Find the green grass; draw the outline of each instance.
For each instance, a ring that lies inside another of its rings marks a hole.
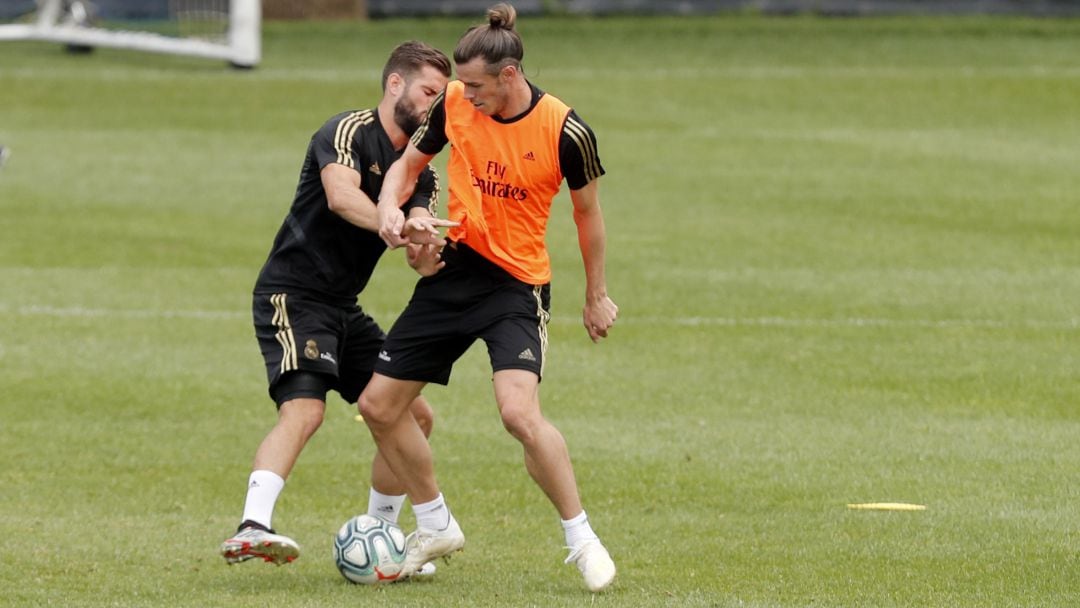
[[[1072,606],[1080,602],[1076,576],[1080,543],[1080,245],[1080,120],[1080,22],[991,18],[834,20],[729,17],[682,19],[523,19],[527,70],[535,82],[571,103],[596,130],[607,175],[601,188],[609,233],[608,284],[622,314],[610,341],[591,345],[579,323],[583,280],[567,196],[558,199],[549,237],[555,268],[552,343],[543,392],[545,411],[568,438],[587,510],[620,566],[613,591],[593,598],[565,565],[556,514],[524,473],[519,448],[498,424],[482,347],[458,363],[451,386],[428,391],[439,413],[434,445],[440,482],[469,537],[469,547],[430,583],[372,589],[345,584],[329,558],[333,530],[366,504],[371,439],[339,399],[301,459],[275,512],[275,525],[302,542],[305,557],[289,567],[224,566],[214,551],[237,522],[253,450],[274,419],[248,317],[250,288],[289,203],[307,139],[327,116],[375,101],[382,60],[395,42],[415,36],[449,49],[469,20],[400,20],[358,24],[267,24],[264,63],[254,72],[233,72],[214,62],[109,50],[73,57],[43,43],[4,43],[0,55],[0,141],[14,152],[0,176],[0,527],[0,604],[15,606],[757,606]],[[397,255],[389,255],[360,302],[387,325],[404,305],[413,279]],[[916,513],[850,512],[847,502],[912,501],[929,507]]]

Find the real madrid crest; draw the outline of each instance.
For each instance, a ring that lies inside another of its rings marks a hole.
[[[312,339],[313,340],[307,340],[304,351],[304,355],[308,358],[316,361],[319,357],[319,350],[316,341]]]

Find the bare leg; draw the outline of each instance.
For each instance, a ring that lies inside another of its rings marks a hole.
[[[377,449],[372,466],[372,486],[377,492],[390,496],[399,496],[407,493],[405,485],[397,478],[381,453]],[[420,427],[425,437],[430,437],[433,427],[433,420],[434,414],[430,406],[423,397],[418,397],[410,404],[409,411]]]
[[[326,404],[321,400],[310,398],[299,398],[283,403],[280,408],[277,422],[259,446],[254,459],[253,470],[270,470],[283,479],[287,478],[307,442],[322,424]]]
[[[429,502],[438,498],[439,490],[435,480],[432,454],[424,432],[409,410],[409,406],[419,396],[425,382],[396,380],[376,373],[359,398],[358,407],[378,447],[379,453],[395,476],[402,484],[413,505]]]
[[[583,511],[568,450],[563,436],[541,413],[538,389],[538,378],[534,373],[523,370],[502,370],[494,373],[495,395],[504,427],[523,445],[527,471],[557,509],[562,519],[569,520]]]

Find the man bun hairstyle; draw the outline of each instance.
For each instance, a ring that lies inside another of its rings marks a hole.
[[[499,3],[489,8],[487,12],[490,27],[495,28],[504,28],[510,30],[514,29],[516,18],[516,9],[511,5],[507,3]]]
[[[413,40],[400,44],[392,51],[383,71],[382,78],[382,87],[385,92],[388,78],[391,73],[397,73],[408,81],[425,66],[433,67],[446,77],[450,79],[451,73],[450,61],[443,52],[423,42]]]
[[[487,10],[488,24],[472,26],[461,38],[454,51],[454,61],[458,64],[465,64],[480,56],[487,63],[487,73],[496,74],[505,66],[512,65],[519,68],[523,55],[523,44],[521,38],[515,29],[516,11],[509,3],[498,3]]]

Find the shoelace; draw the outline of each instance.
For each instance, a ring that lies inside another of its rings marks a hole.
[[[568,546],[563,548],[570,550],[569,556],[564,560],[564,564],[569,564],[576,561],[590,543],[589,541],[581,543],[577,548]]]
[[[582,555],[588,547],[599,544],[601,542],[596,538],[580,541],[576,547],[565,546],[566,549],[570,550],[570,554],[564,561],[564,563],[568,564],[572,562],[576,562]]]
[[[429,534],[421,536],[418,530],[409,534],[406,538],[406,555],[413,553],[418,550],[424,550],[424,548],[432,542],[434,535]]]

